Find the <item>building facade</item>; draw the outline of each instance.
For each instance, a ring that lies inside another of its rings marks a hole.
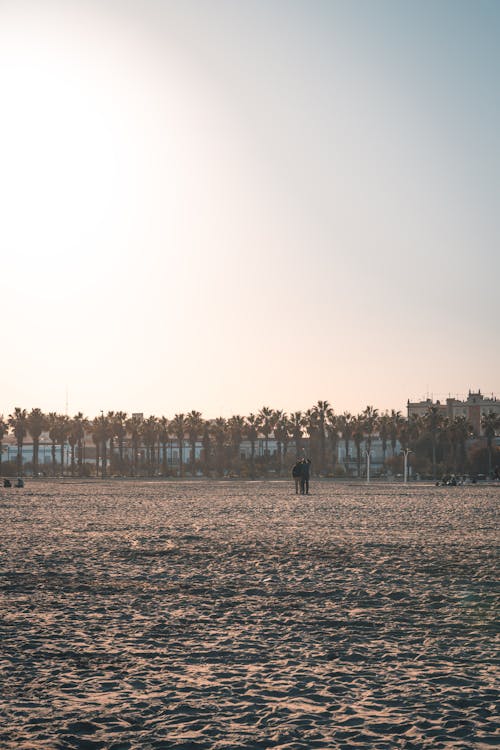
[[[488,397],[483,395],[480,390],[474,392],[469,390],[468,396],[465,400],[449,397],[443,403],[439,400],[434,401],[430,398],[417,402],[407,402],[407,407],[408,419],[414,414],[421,417],[425,415],[430,407],[437,407],[442,416],[451,420],[457,417],[466,417],[473,427],[475,434],[479,436],[483,435],[484,431],[481,426],[481,420],[482,416],[491,412],[500,416],[500,401],[493,394]]]

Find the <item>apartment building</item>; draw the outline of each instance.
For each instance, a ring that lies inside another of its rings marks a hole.
[[[465,416],[472,425],[476,435],[482,435],[481,419],[482,415],[492,412],[500,416],[500,400],[492,394],[490,396],[486,396],[479,390],[475,392],[469,390],[467,397],[464,401],[457,398],[449,397],[442,401],[438,400],[434,401],[430,398],[417,402],[407,402],[407,407],[408,419],[413,415],[424,416],[427,412],[429,407],[436,406],[445,418],[452,419],[458,416]]]

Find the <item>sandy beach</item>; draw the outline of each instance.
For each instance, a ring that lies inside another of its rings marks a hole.
[[[498,659],[498,517],[500,486],[455,487],[313,483],[311,496],[295,496],[290,482],[152,482],[28,483],[24,489],[0,489],[1,540],[0,545],[0,748],[22,750],[92,749],[119,750],[278,748],[289,750],[316,748],[386,749],[391,748],[455,748],[480,750],[500,745]]]

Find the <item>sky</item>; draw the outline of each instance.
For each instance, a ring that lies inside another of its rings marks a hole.
[[[500,395],[500,348],[498,344],[500,250],[500,4],[495,0],[376,0],[98,0],[0,0],[0,244],[2,360],[0,371],[0,412],[7,416],[17,406],[92,416],[109,409],[169,416],[197,409],[207,418],[255,412],[265,405],[291,413],[327,399],[337,412],[359,413],[366,405],[404,410],[407,399],[467,394],[469,389]]]

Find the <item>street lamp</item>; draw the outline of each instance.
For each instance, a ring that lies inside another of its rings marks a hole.
[[[407,483],[408,477],[408,454],[412,452],[409,448],[405,448],[402,452],[404,456],[404,483]]]
[[[370,481],[370,468],[371,450],[369,449],[365,449],[366,461],[367,481],[368,484]]]

